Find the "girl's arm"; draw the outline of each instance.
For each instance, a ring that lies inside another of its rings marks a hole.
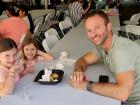
[[[39,50],[37,51],[37,55],[42,56],[44,58],[46,59],[44,60],[53,60],[53,56],[50,54],[43,52]]]
[[[29,65],[27,66],[26,61],[24,60],[20,62],[22,64],[23,68],[22,71],[20,72],[20,76],[22,78],[25,75],[29,73],[33,73],[33,67],[34,67],[34,65],[30,64],[30,66]],[[22,63],[21,62],[22,62]]]
[[[13,66],[9,71],[9,72],[6,78],[5,77],[5,81],[2,83],[0,83],[0,96],[4,96],[10,94],[12,94],[13,91],[15,86],[15,79],[16,69],[18,69],[18,66]]]

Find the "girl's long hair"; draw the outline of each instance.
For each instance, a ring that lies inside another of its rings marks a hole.
[[[39,48],[38,44],[35,38],[31,37],[31,35],[26,35],[25,39],[22,44],[22,49],[23,55],[23,59],[27,59],[27,57],[25,55],[24,51],[24,47],[30,44],[32,44],[36,47],[37,51]]]
[[[9,38],[4,38],[0,39],[0,53],[3,52],[7,51],[13,48],[17,48],[16,49],[18,48],[14,40],[13,40]]]

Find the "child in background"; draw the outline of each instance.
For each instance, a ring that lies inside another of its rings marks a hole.
[[[38,49],[38,45],[37,41],[33,38],[29,37],[27,37],[22,44],[22,48],[23,58],[20,59],[20,62],[23,62],[24,66],[24,70],[20,73],[21,78],[22,77],[26,74],[31,73],[33,73],[33,67],[35,66],[36,62],[40,61],[41,60],[47,60],[45,61],[53,60],[53,58],[50,54],[43,52]]]
[[[8,38],[4,38],[0,40],[0,96],[4,96],[12,93],[14,88],[15,84],[16,81],[20,79],[19,78],[18,73],[20,69],[20,65],[16,63],[17,50],[17,46],[15,42],[12,39]]]

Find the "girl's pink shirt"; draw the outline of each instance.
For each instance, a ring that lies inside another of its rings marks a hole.
[[[39,61],[44,61],[45,59],[45,58],[41,56],[37,56],[34,60],[31,61],[33,62],[28,63],[22,59],[18,62],[21,63],[19,62],[24,62],[24,65],[25,63],[28,68],[35,66],[35,64]],[[23,68],[22,70],[24,70]],[[21,66],[22,66],[22,65],[21,64]]]

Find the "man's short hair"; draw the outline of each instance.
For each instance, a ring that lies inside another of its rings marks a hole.
[[[92,11],[91,11],[86,15],[84,20],[86,21],[87,19],[93,16],[97,15],[103,18],[106,26],[109,22],[109,19],[107,15],[108,14],[106,14],[101,10],[94,10]]]

